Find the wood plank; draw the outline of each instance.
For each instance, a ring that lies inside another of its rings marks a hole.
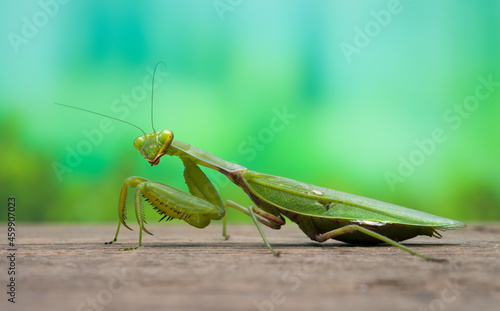
[[[265,230],[272,245],[283,254],[280,258],[273,257],[263,244],[253,225],[229,225],[230,240],[226,241],[221,237],[221,226],[217,224],[201,230],[186,225],[156,224],[147,227],[156,235],[144,237],[144,247],[134,251],[119,251],[119,246],[134,246],[137,242],[137,231],[122,230],[118,245],[103,245],[104,241],[111,240],[115,232],[115,225],[55,225],[19,224],[16,228],[18,247],[16,254],[17,290],[16,304],[9,303],[5,291],[7,280],[7,246],[3,245],[0,273],[2,282],[1,310],[75,310],[79,311],[100,310],[318,310],[497,310],[500,300],[500,224],[474,224],[463,230],[444,232],[442,240],[424,237],[410,240],[405,244],[426,255],[450,259],[448,264],[427,262],[394,247],[382,246],[353,246],[333,241],[320,244],[311,241],[293,224],[289,224],[279,231]],[[0,229],[6,237],[5,223]]]

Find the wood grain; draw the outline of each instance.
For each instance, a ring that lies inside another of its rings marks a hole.
[[[279,231],[265,230],[270,242],[283,255],[279,258],[273,257],[263,244],[253,225],[229,225],[230,240],[226,241],[221,237],[221,227],[217,225],[201,230],[184,225],[160,224],[148,226],[155,236],[144,236],[144,246],[136,251],[119,251],[119,246],[134,246],[137,242],[137,234],[123,229],[117,245],[103,245],[104,241],[112,239],[116,225],[53,225],[21,224],[17,226],[18,249],[16,253],[17,293],[16,304],[7,302],[6,291],[2,289],[1,310],[75,310],[79,311],[104,310],[348,310],[497,310],[500,303],[500,224],[473,224],[463,230],[444,232],[442,240],[423,237],[409,240],[407,245],[423,254],[450,259],[448,264],[427,262],[394,247],[386,246],[353,246],[333,241],[320,244],[308,240],[294,224],[289,224]],[[4,289],[7,282],[7,250],[3,245],[0,273]],[[6,228],[4,224],[0,229],[6,237]]]

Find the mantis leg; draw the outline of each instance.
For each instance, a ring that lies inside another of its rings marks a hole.
[[[216,206],[218,206],[222,209],[224,209],[222,202],[218,193],[213,185],[208,178],[198,166],[190,159],[186,157],[180,157],[185,167],[184,173],[184,177],[190,193],[195,196],[207,201]],[[226,216],[224,213],[223,220],[223,227],[222,234],[226,240],[230,237],[226,232]]]
[[[232,201],[228,200],[225,205],[227,207],[232,207],[238,210],[243,212],[251,217],[259,232],[267,248],[277,257],[280,255],[280,252],[276,252],[271,246],[267,240],[263,231],[259,223],[260,222],[273,229],[277,224],[278,229],[280,225],[275,223],[271,220],[262,215],[265,215],[270,218],[275,218],[282,222],[282,219],[258,209],[254,209],[257,211],[259,211],[257,215],[255,214],[253,205],[246,208]]]
[[[261,223],[272,229],[279,230],[285,223],[282,219],[276,216],[266,212],[260,209],[250,206],[247,208],[238,204],[231,200],[227,200],[224,207],[231,207],[239,211],[244,213],[249,216],[252,217],[249,209],[251,209],[255,215],[256,219]]]
[[[106,244],[111,244],[117,241],[117,239],[119,232],[121,224],[121,221],[119,221],[115,236],[113,240],[103,243]]]
[[[120,229],[121,223],[130,230],[133,230],[125,223],[126,217],[126,199],[129,185],[131,187],[136,187],[138,184],[147,180],[143,178],[137,177],[130,177],[125,180],[123,184],[120,192],[118,208],[119,221],[117,229],[115,236],[113,240],[105,243],[106,244],[111,244],[117,241],[118,236]]]
[[[123,250],[132,250],[136,249],[142,245],[142,232],[144,231],[149,234],[154,235],[145,228],[144,224],[146,223],[145,218],[141,194],[145,192],[145,186],[147,182],[148,181],[143,181],[145,182],[141,182],[136,186],[135,199],[134,201],[135,205],[135,212],[138,224],[139,224],[139,244],[134,247],[125,247],[120,249]]]
[[[440,262],[446,262],[446,259],[441,259],[429,257],[423,255],[399,243],[380,234],[360,226],[356,225],[348,225],[325,233],[317,236],[315,240],[319,242],[323,242],[329,239],[343,234],[350,233],[357,231],[361,232],[372,237],[380,240],[394,246],[406,251],[413,255],[418,256],[426,260]]]
[[[224,207],[215,205],[200,197],[188,194],[164,184],[152,181],[139,177],[130,177],[125,180],[120,194],[119,207],[119,211],[120,222],[114,239],[106,244],[114,243],[117,239],[121,224],[130,229],[125,222],[126,216],[125,202],[128,187],[136,188],[134,201],[136,218],[139,225],[139,241],[138,245],[134,247],[122,248],[122,250],[129,250],[139,248],[142,244],[142,231],[152,235],[145,227],[146,223],[142,201],[143,197],[161,214],[169,219],[178,219],[183,220],[193,226],[199,228],[207,227],[211,220],[218,220],[224,217],[225,213]]]
[[[222,234],[225,239],[227,240],[231,237],[227,234],[227,214],[224,214],[223,219],[223,225]]]

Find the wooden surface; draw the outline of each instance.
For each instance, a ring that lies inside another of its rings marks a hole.
[[[500,303],[500,224],[472,225],[463,230],[444,232],[442,240],[425,237],[412,239],[405,244],[423,254],[450,259],[448,264],[428,262],[387,245],[369,247],[351,246],[333,240],[319,245],[307,239],[294,224],[289,224],[279,231],[266,230],[270,243],[283,254],[280,258],[273,257],[264,246],[255,228],[251,225],[229,225],[230,240],[224,241],[220,235],[221,225],[213,225],[203,230],[184,225],[160,224],[148,226],[155,236],[144,236],[144,246],[136,251],[119,251],[120,246],[134,246],[137,241],[137,231],[122,230],[118,245],[105,245],[101,243],[112,238],[115,231],[115,225],[32,225],[22,224],[17,226],[18,244],[16,267],[18,273],[16,305],[9,303],[5,291],[7,280],[7,251],[3,242],[0,274],[3,283],[0,310],[75,310],[79,311],[100,310],[382,310],[498,310]],[[6,228],[4,224],[0,229],[6,237]]]

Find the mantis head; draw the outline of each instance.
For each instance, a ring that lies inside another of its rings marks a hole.
[[[167,153],[167,151],[171,144],[173,139],[173,133],[168,130],[163,130],[146,134],[135,139],[134,146],[145,159],[153,166],[158,165],[161,157]]]

